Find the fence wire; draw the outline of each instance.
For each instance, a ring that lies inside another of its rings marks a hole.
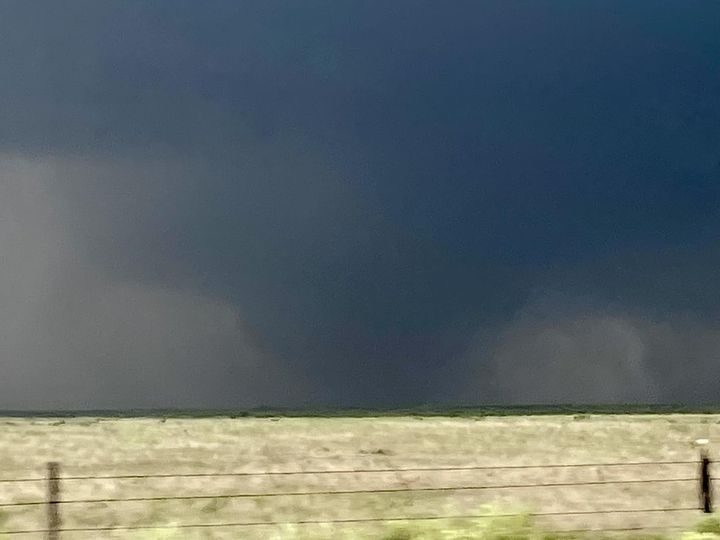
[[[421,472],[489,471],[500,470],[594,468],[617,467],[683,465],[696,465],[698,461],[679,461],[616,462],[600,463],[556,464],[532,465],[486,465],[396,468],[384,468],[321,470],[315,470],[227,472],[183,473],[127,474],[109,475],[78,475],[62,476],[61,481],[123,480],[142,479],[198,478],[285,476],[310,475],[355,474],[390,473]],[[18,483],[45,482],[45,477],[0,479],[0,483]]]
[[[596,481],[544,483],[455,486],[403,488],[368,489],[350,490],[324,490],[308,491],[219,494],[138,497],[116,498],[76,499],[58,501],[54,504],[80,504],[169,501],[215,499],[235,499],[248,498],[257,499],[279,497],[314,496],[330,496],[368,494],[382,494],[436,492],[469,491],[537,488],[633,484],[696,482],[696,478],[674,478],[668,479],[600,480]],[[0,508],[45,505],[47,501],[26,501],[0,504]]]
[[[199,494],[160,496],[75,499],[53,501],[54,505],[68,505],[220,499],[258,499],[278,497],[319,496],[348,496],[364,494],[433,493],[471,491],[639,484],[657,484],[697,482],[699,478],[639,478],[635,479],[469,485],[429,487],[406,487],[375,489],[329,490],[226,493],[203,495]],[[127,480],[135,479],[247,477],[313,475],[426,472],[481,471],[524,469],[555,469],[625,467],[680,465],[697,465],[698,461],[664,461],[589,463],[532,465],[491,465],[396,468],[368,468],[329,470],[183,473],[171,474],[134,474],[62,476],[61,481]],[[80,533],[146,530],[183,529],[236,528],[296,525],[336,525],[449,520],[468,520],[517,517],[521,514],[462,514],[458,515],[375,517],[336,519],[317,519],[282,521],[259,521],[216,523],[193,523],[174,525],[139,525],[96,527],[68,527],[55,530],[35,529],[0,531],[0,535],[46,534],[51,532],[66,533]],[[699,511],[697,507],[579,510],[528,513],[532,517],[549,517],[683,512]],[[675,527],[650,527],[640,527],[557,530],[561,533],[644,531],[654,529],[670,530]],[[33,500],[1,503],[0,508],[26,507],[47,505],[48,501]],[[17,483],[46,482],[47,478],[17,478],[13,479],[0,479],[2,484]]]
[[[509,518],[522,516],[539,517],[548,517],[619,514],[628,513],[658,513],[698,511],[697,508],[660,508],[658,509],[616,509],[585,511],[543,512],[520,514],[467,514],[432,516],[371,517],[365,518],[332,519],[277,521],[266,521],[223,523],[213,523],[166,525],[139,525],[125,526],[61,528],[56,532],[102,532],[148,530],[227,528],[257,527],[299,525],[329,525],[430,521],[455,520],[467,520]],[[656,527],[646,527],[587,529],[560,530],[556,532],[572,532],[648,530]],[[2,534],[36,534],[51,532],[47,529],[31,529],[3,532]],[[658,527],[656,528],[669,529],[674,527]]]

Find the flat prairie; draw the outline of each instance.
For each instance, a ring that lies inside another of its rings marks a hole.
[[[46,499],[46,463],[61,463],[61,526],[66,529],[100,528],[105,530],[63,532],[61,539],[119,538],[246,539],[251,540],[429,538],[484,538],[483,524],[505,513],[546,514],[533,517],[534,526],[543,530],[610,529],[641,529],[672,537],[679,530],[688,530],[703,517],[698,508],[698,439],[718,439],[720,415],[589,415],[534,416],[310,418],[94,418],[0,418],[0,531],[32,531],[46,528],[46,506],[40,503]],[[491,517],[398,521],[402,518],[487,515]],[[0,538],[45,538],[41,531],[22,534],[0,534]],[[364,493],[322,494],[337,491],[360,491]],[[362,521],[388,518],[397,522]]]

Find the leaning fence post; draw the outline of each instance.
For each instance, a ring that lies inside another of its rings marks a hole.
[[[712,489],[710,471],[710,460],[708,451],[703,447],[700,452],[700,500],[701,508],[704,513],[713,513],[712,502]]]
[[[59,510],[60,494],[60,465],[56,462],[49,462],[47,466],[47,540],[59,540],[61,522]]]

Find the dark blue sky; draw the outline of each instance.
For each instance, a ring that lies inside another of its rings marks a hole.
[[[3,310],[7,344],[1,352],[14,390],[0,406],[226,406],[268,403],[392,404],[427,401],[701,401],[715,399],[712,378],[720,374],[720,288],[716,285],[720,255],[720,4],[713,1],[476,1],[178,2],[6,1],[0,5],[0,193],[6,236],[0,235],[0,256],[10,263],[0,286],[14,291]],[[235,314],[238,326],[213,333],[219,312]],[[33,392],[49,363],[64,376]],[[73,378],[92,365],[82,392]],[[36,335],[54,335],[40,347],[28,344]],[[207,304],[208,314],[199,320],[192,303]],[[31,280],[29,267],[47,269]]]

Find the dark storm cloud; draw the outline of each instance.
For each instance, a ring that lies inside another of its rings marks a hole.
[[[24,158],[1,156],[0,161],[0,216],[3,263],[0,278],[3,308],[0,312],[0,353],[3,359],[0,408],[92,408],[155,407],[250,406],[283,392],[288,403],[298,400],[311,390],[300,374],[291,370],[263,347],[239,308],[225,300],[170,281],[133,279],[111,270],[113,263],[125,255],[121,248],[105,250],[107,257],[100,261],[86,250],[87,242],[76,231],[72,202],[62,190],[63,179],[91,182],[97,175],[116,180],[131,176],[160,183],[176,181],[150,164],[106,161],[86,163],[82,161],[52,158]],[[101,230],[110,223],[119,228],[124,223],[104,220],[88,212],[89,225]]]
[[[591,400],[711,399],[710,390],[693,391],[692,380],[714,374],[718,291],[712,280],[716,270],[720,159],[720,8],[713,2],[535,2],[303,2],[75,2],[4,1],[0,6],[0,240],[5,401],[0,406],[244,405],[249,403],[332,402],[383,404],[459,397],[461,379],[474,381],[461,391],[478,401],[579,400],[552,381],[582,371],[612,382],[602,391],[578,374],[576,388]],[[673,361],[695,368],[671,377]],[[49,363],[56,374],[43,381]]]

